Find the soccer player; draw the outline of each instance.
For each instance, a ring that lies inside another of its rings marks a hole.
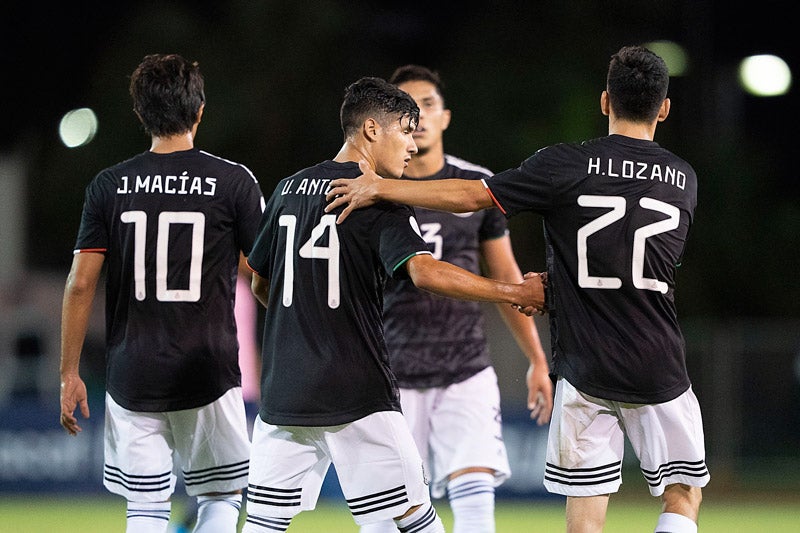
[[[410,277],[418,287],[452,297],[515,304],[523,308],[543,306],[543,282],[537,274],[520,284],[490,280],[433,258],[421,236],[411,207],[383,202],[354,214],[345,224],[336,225],[336,213],[325,214],[327,186],[334,177],[360,174],[357,161],[363,158],[380,175],[398,179],[417,148],[412,137],[420,111],[410,96],[382,79],[366,77],[348,86],[339,114],[345,142],[336,156],[281,180],[269,200],[248,264],[253,270],[253,292],[266,308],[262,354],[262,405],[254,426],[244,532],[284,531],[298,512],[314,509],[325,474],[333,463],[345,498],[357,525],[393,518],[400,531],[424,533],[445,531],[431,503],[422,460],[401,411],[396,380],[389,365],[382,324],[383,287],[389,277]]]
[[[130,88],[135,113],[151,139],[151,149],[101,172],[88,184],[74,257],[63,300],[61,344],[61,425],[73,436],[82,430],[73,411],[78,407],[85,418],[90,417],[86,387],[79,374],[79,360],[100,271],[106,266],[106,357],[107,363],[104,484],[108,490],[127,499],[127,532],[166,532],[170,515],[170,498],[176,483],[172,459],[178,453],[187,494],[198,498],[197,533],[235,532],[248,472],[249,441],[242,393],[234,312],[234,295],[240,253],[249,254],[265,204],[258,182],[246,167],[199,150],[193,143],[205,107],[204,80],[197,64],[174,54],[146,56],[131,75]]]
[[[702,488],[709,482],[700,409],[686,370],[684,343],[675,308],[675,271],[682,257],[697,200],[697,177],[690,164],[653,142],[657,124],[666,119],[670,109],[668,69],[662,59],[644,47],[624,47],[611,57],[605,90],[601,91],[600,110],[609,117],[609,135],[578,144],[559,144],[541,149],[517,167],[483,180],[439,180],[432,182],[381,180],[363,164],[364,178],[333,180],[328,211],[350,202],[337,218],[341,224],[353,210],[379,199],[451,211],[466,211],[497,206],[507,217],[528,210],[544,216],[548,265],[547,279],[554,372],[558,375],[553,421],[551,422],[544,484],[549,491],[567,496],[567,529],[569,533],[602,531],[609,498],[620,487],[624,438],[628,437],[653,496],[660,496],[664,504],[655,532],[695,533]]]
[[[398,379],[402,409],[430,475],[432,497],[441,498],[447,492],[454,518],[454,533],[494,532],[494,490],[511,474],[501,430],[500,393],[485,334],[483,314],[479,303],[443,297],[416,288],[410,279],[389,281],[384,300],[384,326],[391,367]],[[477,274],[484,263],[488,278],[518,282],[523,277],[514,256],[505,218],[498,209],[461,214],[418,208],[415,215],[422,233],[434,257],[460,266]],[[443,84],[438,73],[420,65],[405,65],[395,70],[389,81],[410,95],[420,108],[419,124],[413,134],[418,151],[410,160],[402,177],[415,180],[435,180],[449,177],[478,180],[491,176],[491,171],[444,153],[443,134],[450,124],[451,114],[444,101]],[[540,425],[549,421],[552,409],[552,383],[549,376],[549,367],[533,320],[508,306],[498,305],[501,314],[522,351],[530,361],[527,377],[529,409]],[[361,533],[397,532],[394,523],[388,521],[361,527]]]

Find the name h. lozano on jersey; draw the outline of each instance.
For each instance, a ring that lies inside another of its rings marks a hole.
[[[654,180],[672,185],[684,191],[686,184],[686,174],[682,171],[669,166],[637,161],[609,158],[604,160],[599,157],[592,157],[588,158],[587,174],[629,179]]]

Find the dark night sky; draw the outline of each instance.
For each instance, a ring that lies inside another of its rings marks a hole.
[[[209,101],[197,142],[205,149],[248,164],[259,177],[266,194],[283,175],[333,155],[339,149],[338,108],[344,86],[362,75],[388,76],[396,65],[414,61],[441,70],[448,87],[447,99],[455,117],[446,138],[447,150],[498,171],[515,165],[543,145],[603,135],[607,126],[596,108],[609,56],[621,46],[665,38],[681,42],[690,53],[690,73],[672,83],[673,112],[655,139],[693,163],[701,179],[700,201],[685,272],[689,309],[698,314],[800,315],[800,296],[784,288],[799,267],[800,195],[791,131],[799,113],[797,81],[788,95],[764,100],[746,96],[732,83],[737,60],[746,54],[777,53],[800,73],[795,30],[788,29],[785,3],[765,1],[743,8],[709,0],[595,2],[588,0],[561,2],[405,2],[401,4],[354,1],[292,2],[235,0],[211,2],[107,2],[59,3],[45,10],[40,4],[13,2],[0,20],[2,95],[5,126],[0,129],[0,152],[21,153],[27,158],[29,178],[29,259],[34,267],[64,270],[68,264],[85,184],[100,170],[149,146],[130,110],[126,78],[145,53],[175,51],[201,62]],[[67,151],[57,140],[57,122],[68,109],[86,106],[96,109],[101,127],[93,144]],[[514,244],[529,263],[540,261],[541,228]],[[760,272],[758,288],[751,281],[753,272]],[[774,295],[765,303],[764,290]]]

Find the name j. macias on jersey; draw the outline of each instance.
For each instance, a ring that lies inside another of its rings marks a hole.
[[[184,173],[180,176],[172,175],[134,176],[136,177],[121,176],[117,194],[152,193],[184,195],[196,195],[215,196],[217,177],[191,177]]]
[[[684,191],[686,183],[686,176],[684,172],[669,166],[630,160],[620,160],[609,158],[603,161],[600,157],[589,157],[588,162],[587,174],[630,179],[657,181],[670,184]]]

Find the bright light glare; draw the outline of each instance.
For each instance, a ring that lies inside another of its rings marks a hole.
[[[89,143],[94,137],[97,131],[98,125],[98,121],[94,112],[88,108],[80,108],[68,112],[62,117],[59,127],[59,134],[62,141],[67,148],[75,148]]]
[[[785,61],[779,57],[772,55],[755,55],[743,59],[739,68],[739,80],[742,87],[748,92],[757,96],[776,96],[786,94],[791,84],[791,72]]]
[[[685,49],[679,44],[672,41],[663,40],[646,43],[645,47],[661,57],[667,65],[670,76],[675,77],[682,76],[686,74],[688,70],[688,58]]]

